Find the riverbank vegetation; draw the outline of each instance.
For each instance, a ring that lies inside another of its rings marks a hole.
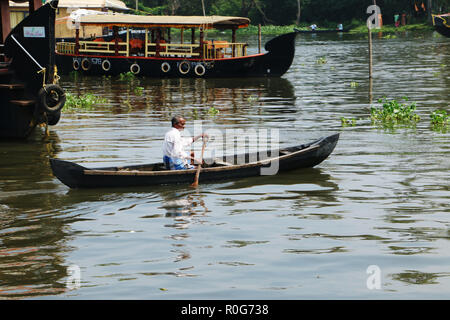
[[[274,26],[282,27],[286,26],[291,32],[293,26],[305,28],[314,23],[320,28],[336,28],[337,24],[343,23],[344,28],[351,28],[356,32],[365,27],[365,23],[369,15],[365,12],[369,6],[374,4],[374,0],[241,0],[137,0],[124,0],[128,7],[135,10],[138,3],[138,10],[133,12],[137,14],[166,15],[211,15],[240,16],[250,18],[253,26],[261,25],[269,28],[262,33],[277,33],[283,29],[270,28]],[[446,13],[450,8],[449,0],[379,0],[375,2],[381,9],[383,25],[394,25],[397,16],[397,21],[402,25],[402,17],[405,23],[399,31],[423,29],[427,24],[430,10],[434,13]],[[426,8],[431,1],[431,8]],[[252,30],[257,33],[257,29]],[[388,32],[392,31],[382,30]]]

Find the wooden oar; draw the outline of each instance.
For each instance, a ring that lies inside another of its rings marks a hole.
[[[197,187],[198,185],[199,178],[202,162],[203,164],[203,156],[206,145],[206,141],[205,137],[202,137],[203,143],[201,154],[200,163],[197,168],[197,169],[194,182],[190,185],[193,187]]]

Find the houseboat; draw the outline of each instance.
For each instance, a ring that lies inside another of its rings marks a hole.
[[[40,124],[51,125],[57,124],[61,115],[61,109],[65,102],[65,95],[63,89],[56,84],[58,78],[55,66],[55,41],[54,32],[55,14],[58,4],[58,0],[53,0],[42,6],[40,2],[30,0],[30,14],[9,32],[9,9],[7,1],[0,0],[2,15],[2,39],[6,38],[0,47],[2,51],[0,62],[0,139],[25,138],[30,135],[36,126]]]
[[[74,37],[57,43],[56,58],[58,70],[65,73],[77,71],[93,75],[114,75],[130,72],[134,74],[149,77],[279,77],[288,70],[292,63],[295,51],[295,32],[276,37],[265,44],[266,53],[248,54],[248,44],[236,41],[236,30],[249,26],[250,19],[241,17],[211,16],[144,16],[124,14],[85,14],[74,20]],[[231,30],[231,41],[215,40],[207,34],[212,29],[220,31]],[[84,27],[101,26],[102,35],[82,35]]]

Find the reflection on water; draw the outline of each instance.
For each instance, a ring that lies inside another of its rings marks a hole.
[[[397,39],[378,38],[374,42],[374,78],[371,89],[367,77],[367,43],[363,36],[304,35],[297,38],[297,53],[292,67],[282,79],[135,79],[126,81],[105,77],[64,77],[60,83],[71,93],[96,93],[108,99],[108,103],[96,106],[95,110],[64,114],[59,124],[51,129],[51,137],[45,137],[39,129],[27,142],[0,143],[0,298],[39,297],[160,299],[337,298],[413,298],[423,297],[442,298],[449,295],[450,279],[448,271],[449,251],[449,135],[430,132],[428,114],[436,108],[448,109],[450,53],[448,40],[424,33],[419,40],[412,35],[399,35]],[[174,113],[185,115],[190,130],[194,119],[199,119],[205,129],[279,128],[281,145],[299,144],[335,132],[341,132],[341,138],[332,156],[316,168],[217,183],[202,183],[195,189],[184,185],[116,189],[70,190],[53,177],[48,162],[49,157],[71,160],[90,166],[149,163],[161,160],[162,137]],[[366,119],[370,105],[384,95],[398,99],[405,95],[417,103],[422,121],[413,129],[400,129],[390,132],[362,120],[354,127],[341,128],[340,117]],[[366,288],[368,265],[379,265],[383,276],[382,289],[375,292]],[[82,287],[71,291],[65,286],[70,265],[80,266]],[[324,57],[328,63],[316,64],[318,57]]]

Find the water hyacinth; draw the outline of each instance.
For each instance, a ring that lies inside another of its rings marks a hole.
[[[430,114],[431,124],[431,129],[434,131],[439,132],[443,132],[443,133],[447,132],[448,128],[448,115],[446,111],[444,110],[439,110],[439,109],[434,111]]]
[[[80,109],[85,110],[93,110],[95,105],[99,103],[107,103],[107,99],[95,95],[91,93],[87,93],[82,95],[75,95],[68,92],[66,94],[66,102],[64,106],[64,111],[69,112],[73,112]]]
[[[416,108],[416,104],[414,102],[410,104],[404,103],[400,103],[395,100],[389,100],[385,98],[377,100],[379,103],[383,103],[381,108],[371,107],[371,118],[372,122],[377,123],[382,123],[386,125],[395,125],[400,124],[413,125],[420,120],[420,116],[415,113]],[[408,98],[404,98],[405,102],[407,102]]]

